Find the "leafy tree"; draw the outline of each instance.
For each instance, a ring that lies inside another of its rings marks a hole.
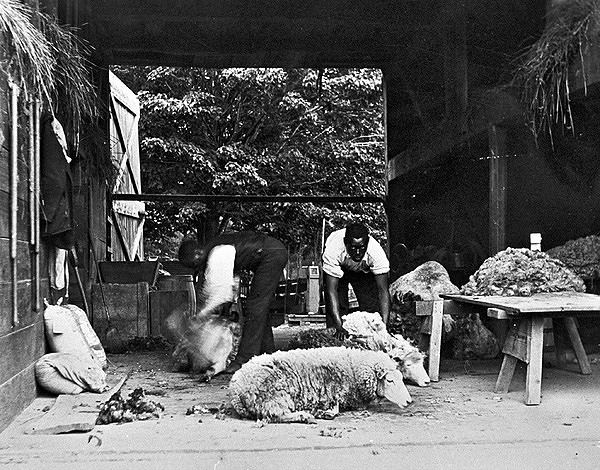
[[[328,69],[319,71],[310,69],[245,69],[139,68],[116,68],[115,73],[137,93],[141,103],[140,142],[143,188],[146,193],[288,195],[383,195],[384,152],[382,122],[381,72],[371,69]],[[320,246],[322,220],[328,220],[326,231],[343,226],[349,219],[367,222],[376,237],[385,242],[385,219],[382,206],[375,204],[244,203],[182,203],[149,204],[145,237],[163,250],[179,234],[195,234],[203,241],[226,229],[256,229],[270,233],[287,243],[291,250],[311,252]]]

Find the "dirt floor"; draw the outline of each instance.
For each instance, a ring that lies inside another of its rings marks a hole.
[[[0,435],[0,467],[58,469],[106,468],[137,469],[322,469],[376,468],[384,464],[397,468],[434,469],[598,469],[600,460],[600,366],[595,356],[591,358],[593,375],[582,376],[574,363],[567,371],[545,366],[542,383],[542,403],[536,407],[524,405],[525,367],[520,363],[508,394],[496,395],[493,391],[501,361],[442,361],[439,381],[426,388],[408,386],[414,401],[407,409],[399,409],[389,403],[376,403],[364,411],[346,412],[331,420],[320,420],[315,424],[269,424],[239,419],[221,411],[227,402],[228,379],[216,377],[211,383],[202,383],[187,374],[172,371],[169,352],[162,350],[110,356],[109,378],[112,385],[129,373],[121,394],[126,397],[135,388],[142,387],[149,398],[164,405],[160,418],[121,424],[97,425],[87,432],[39,435],[30,433],[54,404],[55,397],[40,397]],[[87,412],[97,413],[92,405]]]

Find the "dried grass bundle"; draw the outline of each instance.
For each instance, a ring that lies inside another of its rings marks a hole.
[[[67,26],[60,26],[52,16],[41,13],[34,14],[30,7],[15,0],[0,0],[0,32],[4,38],[6,49],[3,55],[8,66],[1,68],[9,75],[9,79],[21,88],[24,99],[41,98],[45,105],[62,114],[75,133],[84,119],[94,119],[97,115],[96,95],[91,74],[91,65],[87,59],[91,50],[76,34],[75,29]],[[34,25],[37,21],[40,25],[39,29]]]
[[[0,0],[0,32],[3,37],[6,49],[2,55],[8,65],[1,69],[9,74],[8,78],[20,88],[26,99],[38,96],[50,101],[51,92],[53,87],[55,61],[50,45],[42,33],[32,23],[32,12],[30,8],[15,0]]]
[[[72,126],[72,131],[76,135],[82,121],[93,119],[97,116],[96,93],[91,74],[91,64],[87,58],[91,52],[91,48],[77,36],[75,28],[58,24],[54,17],[40,13],[40,26],[47,41],[50,45],[52,54],[54,58],[54,68],[53,73],[54,85],[52,98],[56,112],[62,114],[66,125]]]
[[[521,96],[525,104],[531,129],[536,139],[546,129],[552,141],[552,125],[557,124],[573,127],[573,120],[570,103],[569,70],[576,57],[581,61],[582,70],[584,70],[583,50],[592,38],[589,36],[598,34],[595,28],[597,18],[600,13],[600,0],[570,0],[559,5],[551,13],[551,19],[541,37],[519,59],[521,65],[517,68],[513,82],[521,91]]]

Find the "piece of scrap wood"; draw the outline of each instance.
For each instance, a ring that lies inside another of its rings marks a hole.
[[[40,434],[59,434],[73,432],[88,432],[94,428],[99,412],[98,406],[108,400],[115,393],[121,390],[129,375],[129,374],[121,378],[117,384],[108,391],[103,393],[96,393],[86,392],[75,395],[62,394],[58,396],[52,408],[39,419],[35,421],[31,427],[25,430],[25,434],[39,435]]]

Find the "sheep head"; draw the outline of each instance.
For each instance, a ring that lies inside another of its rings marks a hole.
[[[404,383],[402,373],[397,370],[383,370],[377,372],[377,396],[385,398],[403,408],[413,401]]]

